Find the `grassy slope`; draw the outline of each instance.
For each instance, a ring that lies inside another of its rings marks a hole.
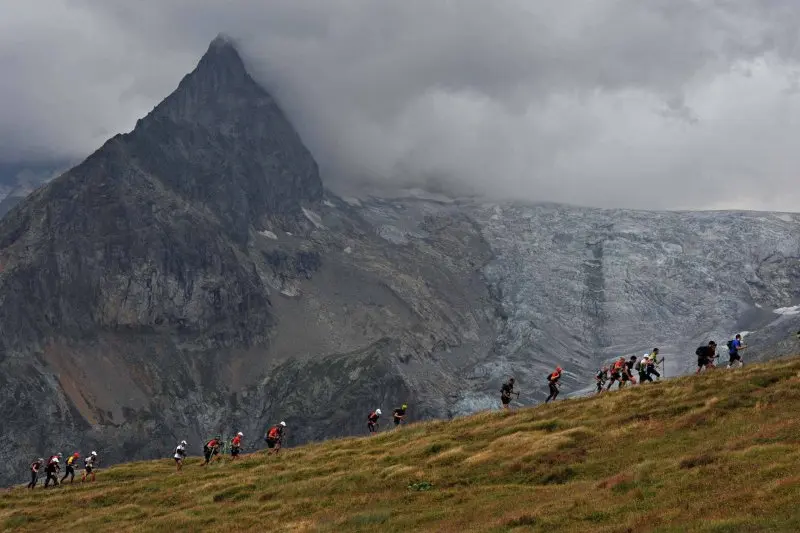
[[[688,377],[591,398],[569,400],[505,413],[487,413],[456,420],[415,424],[371,438],[351,438],[287,449],[278,458],[255,453],[232,465],[226,461],[201,470],[198,458],[190,459],[181,474],[176,474],[170,460],[134,463],[100,470],[96,484],[45,490],[14,489],[0,496],[0,527],[17,531],[194,531],[234,527],[241,531],[518,531],[667,532],[800,531],[800,388],[800,357],[730,371],[718,370],[699,377]],[[410,490],[409,483],[432,482],[430,490]]]

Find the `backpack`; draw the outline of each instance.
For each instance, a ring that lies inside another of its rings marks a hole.
[[[642,362],[637,360],[635,364],[634,365],[635,370],[640,371],[642,370],[641,363]]]
[[[734,351],[734,340],[729,340],[726,345],[728,345],[727,346],[729,353],[733,353]]]
[[[704,356],[705,354],[706,346],[704,345],[699,347],[698,347],[695,352],[697,356]]]
[[[273,426],[269,431],[267,435],[268,440],[269,439],[277,439],[279,436],[279,431],[277,427],[278,426]]]

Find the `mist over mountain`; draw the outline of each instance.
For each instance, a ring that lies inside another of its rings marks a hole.
[[[499,385],[510,374],[516,375],[524,405],[546,397],[544,377],[556,363],[565,367],[565,393],[577,393],[589,384],[597,365],[612,357],[661,347],[670,375],[692,369],[695,346],[715,337],[718,343],[739,330],[751,331],[755,356],[768,357],[799,348],[791,332],[800,328],[800,315],[786,310],[800,303],[800,215],[745,212],[651,212],[488,201],[413,189],[382,195],[341,196],[324,189],[315,158],[272,95],[253,79],[232,40],[218,36],[190,74],[129,133],[114,136],[78,165],[31,194],[0,221],[0,404],[5,415],[0,435],[17,446],[0,451],[7,483],[23,471],[30,454],[96,448],[108,462],[165,456],[176,441],[186,438],[198,454],[205,436],[242,430],[253,444],[269,423],[287,420],[291,443],[362,432],[367,411],[408,402],[412,419],[455,416],[497,406]]]
[[[455,195],[474,194],[500,201],[553,202],[611,208],[648,209],[740,209],[797,211],[796,169],[800,163],[794,140],[800,133],[797,31],[800,12],[790,0],[691,3],[597,0],[579,5],[543,5],[518,0],[404,1],[338,0],[310,6],[295,0],[273,0],[269,3],[160,0],[121,1],[49,0],[46,9],[36,2],[13,2],[5,6],[0,36],[0,72],[7,73],[0,84],[0,161],[60,157],[84,158],[116,132],[127,132],[191,70],[212,37],[221,30],[233,34],[250,73],[277,101],[315,158],[328,188],[366,184],[436,187]]]

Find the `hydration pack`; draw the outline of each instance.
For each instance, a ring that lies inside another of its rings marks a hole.
[[[697,356],[703,356],[705,355],[706,347],[705,345],[698,347],[695,352]]]

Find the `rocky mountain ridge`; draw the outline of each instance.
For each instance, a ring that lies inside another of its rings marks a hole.
[[[367,410],[408,401],[412,419],[455,416],[497,406],[499,383],[513,372],[522,388],[521,403],[535,403],[545,397],[544,375],[558,362],[566,368],[565,392],[582,390],[603,359],[661,346],[671,375],[691,368],[695,344],[742,329],[759,330],[765,357],[795,324],[793,315],[777,315],[772,310],[800,303],[800,215],[745,213],[652,213],[545,205],[503,205],[413,192],[393,197],[341,198],[324,190],[313,158],[272,97],[252,80],[231,41],[218,37],[190,75],[129,134],[115,136],[82,163],[31,195],[0,222],[0,402],[6,415],[0,434],[18,445],[0,453],[9,468],[2,481],[11,482],[25,466],[29,454],[89,447],[99,450],[107,462],[164,456],[174,443],[186,437],[196,454],[209,434],[242,430],[253,444],[268,424],[284,418],[289,424],[290,443],[361,432]]]

